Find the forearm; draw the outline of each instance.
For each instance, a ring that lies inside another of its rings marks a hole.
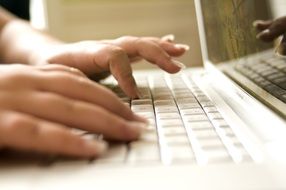
[[[3,63],[14,63],[35,64],[39,61],[41,61],[37,59],[37,54],[41,54],[47,51],[43,50],[49,47],[47,46],[52,46],[61,42],[53,38],[46,34],[42,31],[37,30],[31,27],[29,23],[18,18],[12,15],[1,8],[0,11],[0,25],[1,29],[0,36],[0,61]]]

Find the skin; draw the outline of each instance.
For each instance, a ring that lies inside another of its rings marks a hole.
[[[280,44],[279,45],[276,50],[280,55],[286,55],[286,16],[282,17],[281,17],[274,20],[268,20],[264,21],[262,20],[258,20],[253,23],[254,26],[257,30],[258,31],[257,38],[262,40],[263,41],[267,42],[271,42],[280,36],[284,36],[283,37]]]
[[[0,8],[0,57],[1,61],[0,70],[0,148],[7,147],[17,150],[32,151],[53,154],[60,154],[79,157],[92,157],[101,155],[107,148],[106,142],[97,140],[84,139],[74,133],[72,129],[75,128],[103,135],[107,139],[111,139],[125,141],[136,140],[145,129],[147,124],[146,119],[136,115],[109,90],[88,78],[99,80],[111,74],[117,79],[120,86],[127,95],[133,98],[138,97],[138,90],[132,74],[131,64],[141,59],[145,59],[170,73],[177,73],[183,66],[172,58],[180,56],[189,48],[185,45],[173,43],[173,36],[166,36],[162,38],[125,36],[114,40],[90,41],[84,41],[73,43],[65,43],[52,37],[43,31],[32,28],[27,22],[20,20],[4,10]]]

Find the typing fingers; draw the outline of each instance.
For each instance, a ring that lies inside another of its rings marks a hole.
[[[154,64],[155,64],[162,69],[170,73],[175,73],[181,70],[184,66],[183,64],[177,61],[172,58],[172,53],[170,56],[168,53],[165,49],[160,46],[160,43],[153,38],[152,39],[147,37],[145,38],[141,38],[129,36],[125,36],[114,40],[114,44],[118,45],[120,47],[125,50],[129,57],[137,57],[139,56]],[[169,48],[170,54],[170,52],[175,50],[177,48],[170,48],[171,45],[166,41],[162,41],[161,44],[167,49]],[[177,54],[180,54],[181,49],[180,47],[178,51],[179,53]]]
[[[253,26],[259,31],[265,30],[266,29],[270,27],[273,22],[272,20],[265,20],[267,21],[261,20],[257,20],[253,22]]]
[[[281,35],[283,35],[286,31],[286,17],[281,17],[271,22],[269,21],[264,21],[266,22],[261,21],[261,23],[256,25],[259,29],[259,26],[262,30],[261,32],[257,34],[257,38],[267,42],[273,41],[273,40]]]
[[[90,140],[84,139],[79,136],[72,133],[70,129],[62,125],[44,120],[21,113],[10,111],[0,110],[0,146],[7,147],[19,150],[30,151],[34,151],[44,153],[55,154],[59,154],[80,157],[89,157],[98,156],[102,154],[107,148],[106,144],[102,141]]]
[[[46,65],[34,66],[38,69],[42,71],[60,71],[68,73],[81,77],[87,78],[85,74],[81,71],[77,69],[72,67],[68,67],[63,65],[55,64],[48,64]]]
[[[41,82],[38,83],[38,89],[42,91],[47,91],[57,93],[69,98],[91,103],[100,106],[114,114],[118,115],[127,120],[133,121],[132,120],[141,122],[144,120],[137,116],[125,105],[121,102],[119,98],[116,97],[116,95],[106,88],[88,79],[75,77],[69,74],[60,72],[51,72],[47,73],[44,73],[39,77]],[[128,63],[129,62],[120,64],[117,61],[115,67],[119,67],[117,70],[122,73],[125,68],[121,69],[123,64],[130,66]],[[124,80],[125,76],[124,74],[119,80],[119,81],[123,80],[131,90],[132,85],[128,86],[127,80]],[[112,71],[116,68],[111,68]],[[117,73],[114,74],[117,75]]]
[[[137,139],[144,128],[142,122],[130,121],[126,120],[110,112],[99,106],[81,101],[64,97],[60,95],[47,92],[34,92],[32,93],[18,93],[17,95],[9,94],[1,95],[4,96],[9,96],[11,101],[1,102],[1,106],[2,108],[35,116],[35,117],[72,127],[99,134],[102,134],[107,137],[117,140],[124,140],[128,141]],[[23,102],[23,95],[25,99]]]

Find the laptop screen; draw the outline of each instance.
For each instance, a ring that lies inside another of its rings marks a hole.
[[[223,62],[258,52],[272,47],[272,44],[263,43],[256,39],[256,31],[252,23],[258,19],[271,19],[271,13],[269,5],[267,0],[201,0],[201,4],[204,24],[208,54],[208,59],[214,64]]]

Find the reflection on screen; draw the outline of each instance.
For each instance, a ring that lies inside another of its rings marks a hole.
[[[266,0],[201,0],[201,4],[203,13],[206,35],[207,46],[209,59],[214,63],[218,63],[248,55],[270,48],[269,44],[266,44],[256,39],[256,32],[252,24],[254,20],[261,19],[270,19],[271,17],[270,9]]]

